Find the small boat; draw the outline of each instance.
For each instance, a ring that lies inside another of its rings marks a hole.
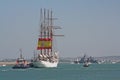
[[[4,67],[7,65],[5,64],[1,65]]]
[[[79,59],[78,61],[78,57],[75,61],[74,59],[74,64],[80,64]]]
[[[20,54],[20,59],[19,57],[16,61],[16,64],[11,68],[15,69],[25,69],[30,67],[28,63],[22,56],[22,54]]]
[[[84,62],[83,67],[89,67],[91,63],[89,60],[89,58]]]
[[[89,63],[87,62],[86,61],[83,65],[83,67],[89,67]]]
[[[11,68],[16,69],[24,69],[29,68],[29,64],[26,64],[26,60],[20,59],[18,58],[15,65]]]

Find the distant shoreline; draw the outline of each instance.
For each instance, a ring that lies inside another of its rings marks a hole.
[[[0,65],[13,65],[17,62],[0,62]]]
[[[0,61],[0,66],[7,65],[15,65],[16,63],[16,61],[10,61],[12,62],[7,61],[3,62],[5,61]],[[28,63],[30,63],[29,61]]]

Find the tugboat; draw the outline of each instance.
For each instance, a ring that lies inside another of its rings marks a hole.
[[[28,63],[22,56],[22,51],[20,49],[21,54],[20,55],[20,59],[19,57],[16,61],[16,64],[11,68],[15,69],[25,69],[30,67]]]

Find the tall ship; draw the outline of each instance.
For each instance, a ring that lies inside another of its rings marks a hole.
[[[55,50],[55,46],[54,37],[57,36],[64,36],[62,35],[55,35],[54,32],[55,29],[60,29],[62,28],[53,26],[53,20],[57,18],[53,18],[53,16],[52,18],[53,14],[52,10],[41,9],[40,12],[40,35],[39,35],[37,48],[38,52],[37,56],[35,56],[32,63],[33,65],[33,67],[38,67],[38,68],[42,67],[46,68],[53,67],[57,67],[59,60],[58,52],[59,51]]]

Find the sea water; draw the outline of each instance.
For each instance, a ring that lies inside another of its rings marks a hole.
[[[21,69],[12,69],[12,66],[0,67],[0,80],[120,80],[120,64],[92,64],[88,67],[83,67],[83,65],[81,64],[67,64],[69,63],[65,64],[61,63],[62,64],[59,64],[57,68],[37,68]]]

